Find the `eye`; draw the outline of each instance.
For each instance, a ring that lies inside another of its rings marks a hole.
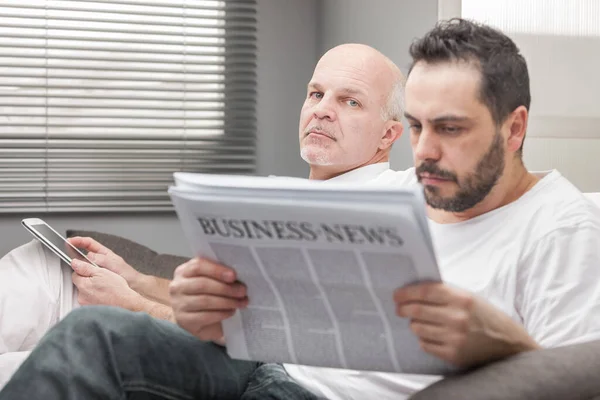
[[[309,97],[312,98],[319,100],[320,99],[323,97],[323,93],[322,92],[314,91],[309,93]]]
[[[422,126],[418,124],[412,124],[408,126],[411,133],[413,133],[417,134],[421,132]]]
[[[346,102],[349,106],[355,108],[353,107],[358,107],[360,105],[356,100],[350,99],[351,100],[347,100]]]
[[[443,126],[442,129],[443,132],[450,135],[455,135],[461,132],[462,130],[462,128],[455,126]]]

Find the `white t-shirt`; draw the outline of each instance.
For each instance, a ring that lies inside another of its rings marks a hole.
[[[71,280],[72,271],[70,266],[63,262],[53,253],[38,241],[34,240],[13,250],[0,260],[0,390],[48,330],[74,308],[78,306],[76,291]]]
[[[397,171],[391,170],[389,162],[382,162],[364,166],[347,172],[330,179],[322,181],[324,183],[347,183],[366,184],[375,186],[384,185],[405,185],[418,183],[414,171],[414,167],[404,171]],[[287,181],[294,179],[306,181],[307,178],[290,177],[271,175],[269,177],[275,179],[281,179]]]
[[[569,182],[556,171],[540,174],[542,179],[529,191],[512,203],[468,221],[451,224],[440,224],[430,221],[430,228],[443,280],[447,283],[470,291],[484,298],[523,325],[532,337],[544,348],[600,339],[600,208],[587,199]],[[287,373],[303,386],[328,399],[403,399],[440,378],[434,376],[381,373],[286,365]]]
[[[370,185],[396,185],[400,186],[404,185],[413,184],[417,182],[413,167],[405,171],[397,171],[391,170],[388,162],[383,162],[365,166],[358,168],[324,181],[328,183],[334,182],[335,183],[362,183]]]

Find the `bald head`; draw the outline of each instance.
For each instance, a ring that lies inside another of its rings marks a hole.
[[[360,44],[344,44],[327,51],[318,62],[307,88],[307,95],[301,112],[299,130],[301,155],[311,166],[311,179],[327,179],[338,174],[366,165],[387,161],[392,144],[402,134],[402,123],[403,75],[394,63],[374,48]]]
[[[385,120],[390,119],[400,121],[403,115],[403,104],[405,77],[395,63],[386,56],[374,48],[367,45],[355,43],[349,43],[336,46],[327,51],[320,59],[317,64],[315,71],[320,67],[331,65],[344,65],[349,68],[353,68],[359,71],[366,71],[373,79],[374,83],[381,87],[384,97],[382,104],[381,116]]]

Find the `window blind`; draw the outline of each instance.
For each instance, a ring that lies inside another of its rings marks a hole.
[[[256,0],[219,1],[213,0],[110,0],[86,1],[40,0],[0,0],[0,213],[84,211],[171,211],[167,190],[174,171],[251,174],[255,169],[256,107]]]
[[[596,0],[497,0],[484,2],[480,0],[462,0],[462,13],[464,17],[484,22],[497,27],[505,32],[510,33],[545,35],[580,36],[600,36],[600,1]]]

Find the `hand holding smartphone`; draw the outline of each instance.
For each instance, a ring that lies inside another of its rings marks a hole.
[[[71,265],[72,259],[78,259],[96,266],[93,262],[88,259],[79,249],[74,246],[61,235],[41,219],[35,218],[22,219],[22,225],[37,239],[57,255],[65,262],[69,265]]]

